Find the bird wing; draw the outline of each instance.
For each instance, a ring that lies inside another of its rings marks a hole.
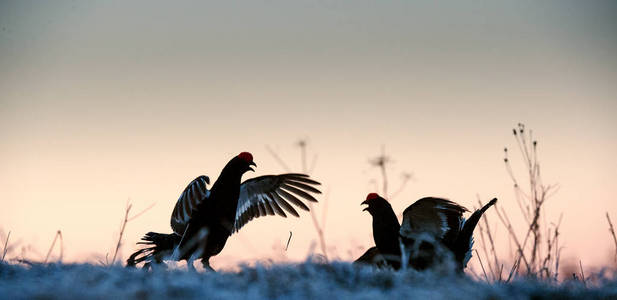
[[[299,218],[298,212],[289,203],[309,212],[309,207],[299,198],[313,202],[318,202],[310,193],[320,194],[321,192],[313,186],[319,186],[320,183],[311,179],[305,174],[288,173],[290,174],[272,175],[262,176],[247,180],[241,184],[240,190],[240,194],[236,211],[234,227],[232,232],[236,232],[242,227],[251,220],[262,216],[278,214],[283,217],[287,216],[285,212],[289,213]]]
[[[193,209],[195,209],[197,205],[209,197],[210,193],[206,185],[209,183],[209,177],[202,175],[191,181],[181,194],[177,201],[171,216],[171,225],[172,229],[176,234],[183,235],[187,225],[191,217]]]
[[[449,200],[438,198],[433,198],[427,197],[419,200],[408,207],[403,213],[403,220],[401,228],[399,232],[403,236],[408,236],[414,233],[428,233],[439,239],[446,239],[455,238],[457,233],[460,228],[462,220],[462,215],[467,209]]]

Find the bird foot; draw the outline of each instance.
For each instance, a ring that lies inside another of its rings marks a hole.
[[[207,272],[216,272],[216,270],[211,267],[209,263],[205,262],[201,262],[203,263],[204,270]]]
[[[144,264],[142,268],[143,269],[147,271],[152,271],[157,269],[160,270],[167,270],[168,268],[167,264],[163,262],[148,262]]]

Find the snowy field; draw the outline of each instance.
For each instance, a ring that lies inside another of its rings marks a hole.
[[[0,263],[0,299],[7,299],[245,299],[382,299],[400,299],[412,297],[418,299],[617,299],[617,280],[600,278],[586,287],[579,281],[569,281],[559,284],[549,284],[528,280],[518,279],[508,284],[501,283],[489,284],[473,280],[467,277],[437,275],[433,273],[420,273],[413,271],[394,272],[389,270],[377,270],[370,267],[358,267],[346,262],[323,264],[307,263],[249,267],[242,267],[236,272],[205,273],[188,271],[184,268],[167,270],[159,269],[149,272],[138,269],[127,269],[119,266],[107,267],[84,264],[55,264],[26,266]]]

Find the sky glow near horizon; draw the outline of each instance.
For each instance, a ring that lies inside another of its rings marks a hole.
[[[135,213],[155,203],[154,207],[128,224],[124,237],[123,256],[135,249],[134,243],[147,231],[169,232],[169,216],[179,194],[192,179],[204,173],[214,180],[227,160],[243,151],[252,152],[259,167],[244,178],[286,172],[266,149],[273,148],[293,171],[301,171],[300,152],[294,144],[300,138],[308,139],[308,159],[317,158],[312,176],[323,183],[322,202],[315,206],[319,218],[325,209],[326,239],[332,257],[351,260],[372,244],[370,216],[361,210],[360,203],[380,179],[379,171],[367,162],[380,153],[382,145],[393,160],[388,173],[391,193],[399,187],[402,172],[413,173],[413,180],[391,201],[397,213],[422,196],[446,197],[473,209],[478,195],[484,202],[496,196],[515,222],[523,224],[503,162],[503,147],[508,147],[515,171],[523,181],[525,173],[510,130],[519,122],[524,122],[538,140],[544,183],[559,185],[559,191],[547,202],[547,224],[563,215],[562,230],[563,256],[592,266],[610,263],[613,251],[605,216],[608,211],[616,222],[617,142],[617,6],[612,2],[547,1],[429,3],[348,1],[266,1],[247,4],[186,2],[181,5],[164,1],[137,2],[5,1],[0,3],[0,200],[0,229],[22,245],[32,245],[34,258],[44,256],[58,228],[63,232],[66,261],[94,260],[113,250],[126,202],[130,199]],[[214,268],[285,255],[294,261],[305,258],[316,238],[309,213],[299,218],[263,218],[254,220],[230,238],[223,252],[211,260]],[[499,226],[496,236],[504,257],[509,252],[505,229]],[[291,230],[294,234],[287,253],[283,251]],[[498,225],[497,215],[489,210],[489,221]]]

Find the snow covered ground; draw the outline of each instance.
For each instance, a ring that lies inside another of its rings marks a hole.
[[[298,264],[282,264],[252,267],[245,266],[234,272],[205,273],[188,271],[184,268],[164,270],[159,268],[148,273],[139,269],[127,269],[120,266],[108,267],[86,264],[56,264],[27,266],[12,264],[0,264],[0,299],[223,299],[355,299],[406,298],[413,297],[419,299],[617,299],[617,279],[600,278],[591,286],[585,287],[581,282],[571,281],[559,284],[548,284],[535,281],[518,279],[508,284],[488,284],[460,276],[442,276],[432,273],[420,273],[413,271],[394,272],[390,270],[377,270],[370,267],[358,267],[346,262],[323,264],[307,262]]]

